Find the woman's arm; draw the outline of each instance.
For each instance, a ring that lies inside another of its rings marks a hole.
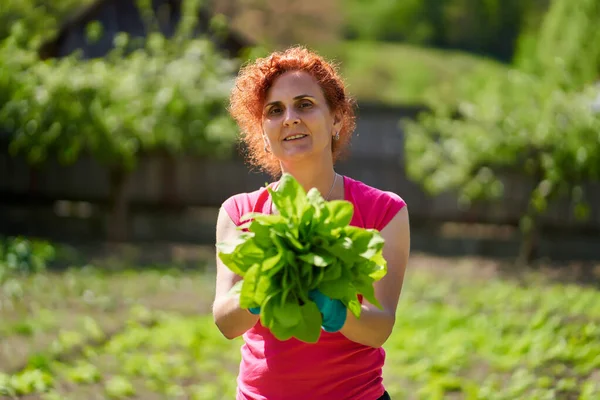
[[[367,346],[380,347],[386,342],[392,332],[395,322],[396,313],[410,251],[410,232],[408,211],[405,205],[380,233],[386,242],[383,249],[383,255],[387,262],[388,272],[383,278],[374,284],[375,296],[384,309],[378,308],[363,299],[361,314],[358,319],[348,310],[345,324],[340,332],[351,340]]]
[[[213,305],[213,315],[215,323],[223,335],[229,339],[233,339],[241,335],[254,326],[258,320],[260,316],[251,314],[248,310],[240,308],[239,303],[239,294],[232,293],[231,290],[235,283],[241,280],[241,277],[234,273],[226,266],[222,263],[217,254],[216,261],[216,282],[215,297]],[[222,207],[219,212],[216,229],[216,243],[231,241],[241,234],[225,210]]]

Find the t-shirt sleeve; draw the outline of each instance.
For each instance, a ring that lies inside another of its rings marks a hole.
[[[264,198],[264,194],[269,192],[265,190],[259,190],[248,193],[239,193],[228,198],[222,203],[222,207],[227,213],[236,226],[240,226],[243,221],[239,221],[248,213],[254,211],[256,207],[261,210],[264,205],[264,201],[260,201]]]
[[[232,196],[227,199],[223,202],[222,207],[227,213],[235,225],[238,226],[240,225],[240,219],[242,215],[242,211],[244,208],[243,202],[248,200],[244,194],[239,194]]]
[[[375,215],[374,228],[380,231],[385,228],[387,225],[406,204],[402,198],[393,192],[384,191],[380,193],[376,200],[374,205],[371,209]]]

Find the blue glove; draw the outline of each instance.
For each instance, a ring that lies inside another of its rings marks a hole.
[[[250,313],[256,315],[260,314],[260,307],[253,307],[248,309]]]
[[[323,317],[322,328],[327,332],[336,332],[340,330],[345,323],[347,315],[347,310],[343,303],[339,300],[334,300],[320,292],[317,288],[309,292],[309,298],[315,302]]]

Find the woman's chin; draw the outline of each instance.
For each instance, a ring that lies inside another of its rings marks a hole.
[[[296,147],[285,149],[283,150],[280,159],[285,162],[302,161],[315,156],[314,150],[312,146],[294,146]]]
[[[291,163],[304,163],[308,161],[322,159],[326,154],[330,154],[330,149],[324,146],[323,149],[318,149],[311,143],[306,143],[304,146],[299,143],[293,146],[286,146],[280,149],[275,155],[283,165],[287,165]]]

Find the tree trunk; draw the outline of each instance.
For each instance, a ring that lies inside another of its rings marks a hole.
[[[128,238],[128,205],[127,186],[129,174],[122,167],[115,167],[110,169],[109,175],[110,183],[110,212],[108,224],[108,240],[111,242],[125,242]]]
[[[526,213],[521,220],[521,228],[522,236],[517,263],[517,267],[528,267],[538,254],[540,213],[543,212],[537,208],[534,200],[540,185],[544,178],[541,161],[537,157],[535,167],[532,172],[532,176],[534,185],[529,194]],[[549,201],[549,192],[543,196]],[[529,220],[527,224],[523,226],[523,219]]]
[[[538,213],[534,210],[530,209],[526,217],[530,219],[531,225],[524,231],[520,246],[519,253],[517,260],[517,267],[526,267],[530,265],[532,261],[538,256],[539,234],[538,226],[539,222]]]

